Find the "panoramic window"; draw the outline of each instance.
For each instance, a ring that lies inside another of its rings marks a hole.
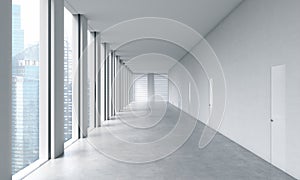
[[[40,7],[39,0],[32,0],[22,1],[12,0],[12,176],[39,159],[39,138],[40,132],[39,128],[40,122],[39,114],[40,110],[39,105],[40,100],[39,96],[40,82],[39,73],[40,69],[39,48],[40,41],[39,36],[40,32]]]
[[[155,100],[158,101],[167,101],[168,99],[168,79],[167,75],[163,74],[154,74],[154,88]]]
[[[148,99],[148,79],[147,74],[143,75],[141,74],[137,74],[135,75],[134,90],[135,94],[134,99],[135,101],[140,102],[146,102]]]
[[[148,97],[150,94],[152,99],[153,97],[155,98],[150,100],[159,101],[167,101],[168,99],[168,76],[165,74],[135,74],[134,91],[134,101],[140,102],[144,102],[148,101]],[[150,78],[150,80],[147,79]]]
[[[64,12],[64,140],[65,142],[71,139],[72,137],[72,111],[73,107],[72,98],[73,92],[72,94],[73,82],[72,84],[73,78],[73,74],[72,70],[73,68],[72,47],[72,38],[73,34],[72,29],[72,24],[73,16],[65,7]]]

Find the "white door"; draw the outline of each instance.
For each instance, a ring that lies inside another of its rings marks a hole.
[[[187,112],[192,113],[190,112],[191,110],[191,84],[189,81],[188,90],[188,108]]]
[[[286,120],[285,113],[286,103],[285,105],[286,97],[286,69],[285,65],[280,65],[276,66],[273,66],[271,70],[271,153],[271,163],[281,169],[285,170],[286,156],[286,151],[285,153],[286,145]]]
[[[209,117],[210,117],[212,112],[213,106],[213,79],[209,79]]]

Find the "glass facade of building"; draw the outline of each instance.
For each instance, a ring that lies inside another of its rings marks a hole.
[[[14,174],[38,159],[39,159],[39,44],[36,44],[24,49],[24,32],[21,28],[21,5],[13,5],[12,8],[12,77],[12,174]]]
[[[39,159],[39,140],[40,132],[39,128],[40,122],[39,111],[40,99],[39,95],[40,83],[39,75],[40,73],[39,40],[39,35],[28,33],[31,27],[27,30],[27,35],[24,31],[23,26],[27,27],[32,26],[39,28],[39,22],[30,19],[22,13],[23,4],[18,4],[13,1],[12,10],[12,174],[15,174],[32,163]],[[66,141],[72,138],[72,79],[72,54],[70,38],[67,38],[64,42],[64,103],[64,131],[65,141]],[[39,2],[35,0],[31,3],[36,3]],[[26,7],[28,11],[30,7]],[[38,11],[34,13],[40,13]],[[36,4],[37,7],[40,7]]]
[[[12,7],[12,56],[14,57],[17,53],[21,52],[24,48],[24,31],[25,30],[21,29],[21,6],[19,5],[13,4]]]
[[[70,43],[66,40],[64,42],[64,140],[65,142],[71,139],[72,137],[72,91],[72,85],[73,87],[72,80],[73,80],[72,75],[72,52]]]
[[[64,140],[65,142],[71,139],[72,139],[72,126],[73,103],[72,99],[73,93],[72,88],[73,90],[73,62],[72,45],[73,31],[72,25],[73,17],[71,13],[65,8],[64,11]]]

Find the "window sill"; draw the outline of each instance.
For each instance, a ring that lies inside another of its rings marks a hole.
[[[71,138],[71,139],[65,142],[64,145],[64,149],[68,148],[70,146],[79,139],[73,138]]]
[[[23,179],[34,171],[38,168],[42,166],[44,163],[48,161],[48,159],[40,159],[36,161],[31,164],[18,172],[14,175],[12,177],[13,180],[16,180]]]

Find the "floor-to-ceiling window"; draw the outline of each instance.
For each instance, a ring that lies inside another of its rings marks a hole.
[[[134,100],[138,102],[144,102],[148,101],[148,78],[147,74],[136,74],[135,77],[134,86],[135,90],[134,88],[135,95],[134,96]]]
[[[71,139],[72,138],[73,120],[72,122],[73,110],[73,104],[72,100],[73,92],[72,94],[73,84],[73,59],[72,48],[73,28],[72,24],[73,18],[73,16],[65,7],[64,12],[64,140],[65,142]]]
[[[39,116],[40,110],[40,98],[39,94],[40,88],[40,59],[39,55],[40,35],[40,0],[28,0],[24,1],[16,0],[12,0],[12,174],[14,175],[26,167],[30,165],[39,159],[40,144],[39,140],[40,134],[40,120]]]
[[[150,73],[152,74],[135,74],[134,87],[134,101],[140,102],[153,101],[151,100],[158,101],[167,101],[168,99],[168,76],[165,74],[156,74]]]
[[[168,99],[168,76],[165,74],[154,74],[154,89],[155,101],[167,101]]]

